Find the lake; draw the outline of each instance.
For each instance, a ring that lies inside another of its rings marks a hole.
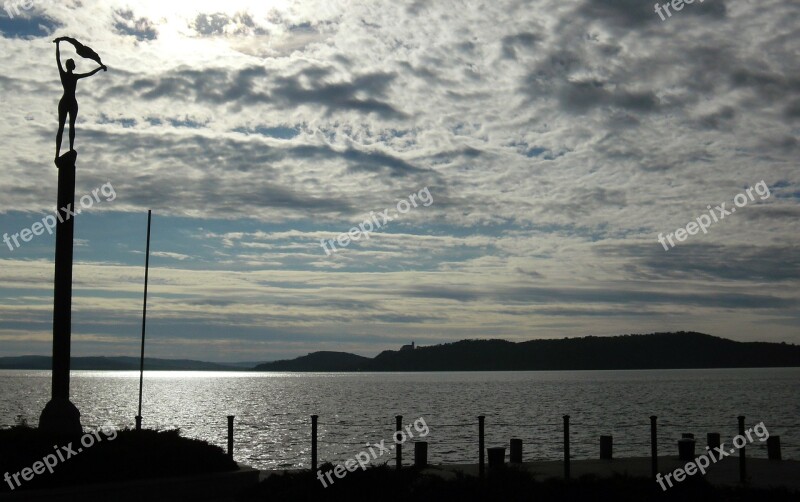
[[[728,446],[737,432],[737,415],[745,415],[747,428],[762,421],[771,435],[780,435],[784,458],[800,460],[800,368],[764,369],[656,370],[539,372],[343,373],[149,372],[145,375],[143,414],[145,428],[180,428],[184,436],[200,438],[225,448],[227,430],[226,414],[236,415],[235,460],[263,469],[308,467],[310,463],[310,415],[319,414],[319,459],[339,463],[366,449],[365,443],[391,442],[396,415],[403,415],[405,425],[422,418],[426,426],[430,463],[477,463],[477,416],[486,415],[486,446],[507,446],[512,436],[524,440],[524,461],[562,459],[562,415],[570,415],[572,458],[598,458],[600,435],[613,435],[615,457],[650,455],[649,415],[659,416],[659,455],[677,454],[676,442],[682,432],[693,432],[698,439],[698,452],[705,447],[706,432],[719,432]],[[133,427],[138,401],[138,372],[72,371],[71,398],[81,411],[84,428],[102,426]],[[0,426],[12,426],[20,416],[33,426],[50,395],[50,371],[0,370]],[[756,440],[747,446],[748,457],[766,457],[766,443]],[[404,446],[404,464],[413,463],[413,445]],[[393,452],[373,462],[393,461]],[[412,427],[413,442],[422,434]]]

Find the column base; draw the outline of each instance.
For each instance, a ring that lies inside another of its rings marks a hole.
[[[62,436],[77,436],[83,434],[83,429],[80,420],[80,412],[72,402],[67,399],[54,399],[49,401],[40,415],[39,430],[50,434]]]
[[[77,157],[77,153],[75,150],[71,150],[54,159],[55,164],[58,169],[65,167],[74,167],[76,162]]]

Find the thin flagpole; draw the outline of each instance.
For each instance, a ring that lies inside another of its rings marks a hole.
[[[151,218],[152,212],[148,209],[147,243],[146,248],[146,259],[145,276],[144,291],[143,310],[142,333],[140,361],[139,401],[138,402],[138,414],[136,417],[136,431],[141,430],[142,418],[142,404],[143,382],[144,357],[145,345],[146,322],[147,302],[147,298],[149,271],[150,242],[151,232]]]

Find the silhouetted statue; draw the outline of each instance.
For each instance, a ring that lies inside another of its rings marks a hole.
[[[61,81],[65,92],[59,103],[58,109],[59,117],[59,127],[56,142],[56,164],[58,164],[64,127],[68,114],[70,122],[69,129],[70,151],[74,151],[75,123],[78,112],[78,105],[75,95],[78,80],[93,75],[101,70],[107,71],[107,67],[103,65],[99,56],[92,49],[69,37],[59,37],[53,41],[56,45],[56,55]],[[75,66],[75,61],[69,58],[66,62],[67,71],[61,66],[60,41],[66,41],[74,45],[78,54],[82,57],[92,59],[101,65],[90,73],[80,74],[73,73]]]
[[[75,182],[77,153],[74,149],[75,123],[78,112],[78,105],[75,95],[78,80],[95,74],[100,70],[107,70],[96,53],[76,40],[68,37],[59,37],[52,41],[56,44],[56,57],[64,93],[58,105],[59,120],[55,164],[59,171],[57,198],[58,216],[56,227],[53,321],[52,372],[51,398],[41,412],[38,429],[48,434],[67,437],[76,437],[83,433],[78,408],[69,400],[70,374],[74,229],[74,218],[70,218],[69,207],[75,207]],[[66,63],[67,71],[61,65],[60,41],[66,41],[74,45],[79,56],[96,60],[101,66],[88,74],[75,74],[75,61],[69,59]],[[61,157],[60,152],[64,126],[68,115],[70,120],[70,151]]]

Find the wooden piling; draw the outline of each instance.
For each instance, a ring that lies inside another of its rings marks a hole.
[[[782,460],[781,451],[780,436],[769,436],[767,440],[768,460]]]
[[[657,440],[657,416],[654,415],[650,416],[651,440],[651,474],[653,479],[656,479],[658,472]]]
[[[745,448],[743,445],[739,450],[739,475],[741,483],[746,483],[746,463]],[[738,416],[739,434],[740,436],[744,437],[745,431],[745,416]]]
[[[613,441],[613,437],[610,435],[600,435],[600,459],[607,460],[612,460]]]
[[[311,464],[312,472],[317,471],[318,465],[318,415],[311,415],[312,426],[311,433]]]
[[[504,465],[505,459],[505,447],[491,447],[487,449],[488,463],[490,469],[495,469]]]
[[[521,464],[523,461],[523,444],[522,439],[510,439],[510,463],[517,464]]]
[[[565,479],[570,479],[570,453],[569,430],[569,415],[563,415],[563,430],[564,438],[563,436],[564,456],[564,475]]]
[[[227,454],[230,459],[233,460],[234,438],[234,421],[235,415],[228,415],[227,418],[228,433],[227,442]]]
[[[720,433],[713,432],[711,433],[707,433],[707,445],[709,448],[709,450],[713,450],[721,445],[721,437]]]
[[[478,416],[479,424],[479,477],[483,478],[485,469],[484,450],[484,440],[485,416]]]
[[[690,438],[682,437],[678,442],[678,447],[679,459],[683,461],[690,461],[695,459],[695,448],[696,444],[694,438]]]
[[[394,418],[396,418],[395,446],[396,452],[396,469],[400,470],[402,466],[402,446],[399,435],[402,431],[402,415],[398,415]]]
[[[428,447],[428,443],[425,441],[418,441],[414,443],[414,463],[415,467],[420,468],[425,468],[428,464],[427,459]]]

